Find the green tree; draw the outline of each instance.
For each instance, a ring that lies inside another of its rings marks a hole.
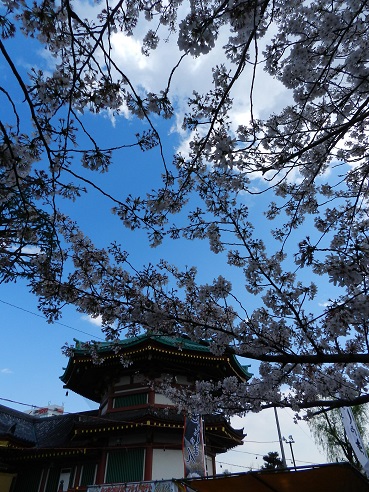
[[[361,470],[361,466],[346,435],[342,421],[341,415],[339,409],[334,409],[326,412],[323,412],[309,420],[309,426],[315,441],[320,448],[325,452],[328,460],[333,462],[336,461],[347,461]],[[357,427],[363,439],[364,445],[368,439],[368,430],[367,426],[368,418],[368,407],[365,405],[352,406],[352,410]]]
[[[279,456],[278,452],[272,451],[274,452],[268,452],[268,454],[263,456],[263,459],[265,463],[262,465],[261,469],[266,470],[271,470],[282,469],[284,468],[282,460]]]

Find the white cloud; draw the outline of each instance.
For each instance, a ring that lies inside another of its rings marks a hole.
[[[128,37],[121,33],[115,33],[112,37],[113,56],[119,67],[136,87],[140,86],[149,91],[158,91],[166,88],[167,82],[172,69],[179,61],[183,53],[178,50],[176,35],[171,35],[167,41],[161,40],[157,49],[152,51],[148,58],[141,53],[141,41],[150,25],[144,22],[140,22],[134,32],[134,36]],[[229,62],[225,56],[223,47],[228,40],[229,31],[224,27],[220,33],[214,49],[208,54],[194,58],[188,55],[183,59],[174,74],[171,83],[170,97],[176,101],[180,111],[184,110],[187,98],[191,96],[194,90],[204,94],[212,86],[212,68],[222,63],[231,68]],[[253,93],[254,116],[258,117],[285,105],[286,97],[290,98],[290,93],[284,88],[282,84],[265,73],[260,65],[256,72],[256,80]],[[233,85],[232,94],[234,101],[234,106],[230,114],[231,120],[235,125],[247,123],[250,118],[250,100],[249,96],[252,80],[252,64],[246,67],[240,79]]]
[[[112,40],[112,47],[120,61],[122,70],[124,72],[131,67],[135,67],[135,70],[139,72],[153,70],[153,64],[152,59],[142,54],[141,49],[142,45],[140,41],[131,36],[127,36],[120,32],[113,35]]]
[[[13,374],[13,371],[11,369],[7,368],[4,368],[0,370],[0,373],[5,374]]]
[[[22,248],[22,253],[27,254],[39,254],[41,251],[42,250],[38,247],[34,246],[27,246]]]
[[[112,38],[113,57],[119,68],[128,78],[137,92],[145,91],[157,93],[166,88],[172,70],[178,63],[183,53],[178,50],[176,34],[172,35],[165,41],[163,39],[166,34],[163,33],[157,49],[151,52],[148,58],[141,53],[142,40],[147,31],[151,26],[146,22],[140,21],[131,38],[120,33],[114,34]],[[193,96],[194,91],[204,94],[213,87],[213,67],[223,64],[234,74],[236,67],[231,65],[225,55],[223,47],[228,42],[229,32],[226,26],[221,30],[214,48],[206,55],[202,55],[196,58],[189,56],[184,57],[172,76],[169,94],[169,98],[175,106],[175,116],[171,131],[179,136],[179,140],[176,151],[182,154],[184,158],[188,157],[189,151],[189,143],[192,139],[192,133],[183,130],[182,126],[184,114],[189,111],[188,99]],[[233,105],[228,114],[232,129],[236,130],[238,126],[243,125],[247,126],[252,118],[266,118],[272,113],[278,112],[291,101],[291,93],[282,84],[264,71],[262,63],[258,65],[254,74],[251,55],[250,62],[245,68],[242,74],[234,84],[230,95],[233,100]],[[290,182],[298,182],[301,178],[297,171],[289,176]],[[262,187],[266,176],[255,173],[251,178],[259,180]],[[266,44],[266,40],[259,40],[259,54],[263,50]],[[129,117],[127,109],[123,107],[121,111],[124,117]],[[202,126],[197,131],[206,133],[206,127]],[[249,97],[252,90],[252,103]]]
[[[85,315],[81,317],[81,319],[90,323],[97,326],[101,327],[102,323],[102,318],[101,316],[93,317],[89,315]]]
[[[331,303],[328,301],[324,301],[326,302],[319,302],[318,305],[322,307],[326,307],[330,306]]]
[[[25,246],[21,248],[21,252],[24,254],[31,254],[35,255],[40,253],[41,249],[39,247],[35,246]],[[10,251],[15,251],[19,248],[15,245],[14,245],[9,248]]]
[[[182,152],[186,150],[189,134],[181,129],[184,113],[188,110],[187,101],[194,91],[204,94],[212,87],[212,68],[222,63],[234,73],[236,69],[226,57],[223,48],[228,41],[230,32],[228,26],[223,26],[220,30],[215,46],[208,54],[194,58],[188,55],[181,60],[183,53],[179,49],[177,43],[177,31],[169,35],[166,27],[161,26],[157,31],[160,41],[157,49],[151,51],[148,57],[141,53],[142,41],[149,29],[156,29],[155,20],[148,22],[141,16],[132,36],[127,36],[122,32],[113,33],[111,39],[112,57],[119,71],[127,77],[136,92],[140,94],[143,90],[156,93],[166,89],[172,69],[181,61],[171,78],[169,97],[175,105],[175,121],[171,130],[178,133],[180,137],[179,148]],[[264,70],[259,56],[253,87],[253,114],[255,118],[264,117],[284,107],[291,98],[291,93],[279,82],[268,75]],[[233,86],[231,96],[234,100],[234,107],[228,112],[234,129],[239,125],[248,125],[251,115],[250,91],[253,80],[252,54],[242,74]],[[96,19],[102,5],[92,4],[85,0],[79,0],[73,5],[77,13],[83,18]],[[183,19],[189,9],[189,5],[185,2],[178,9],[178,20]],[[258,51],[262,54],[267,38],[258,40]],[[122,106],[121,115],[129,120],[131,116],[126,106]],[[103,68],[105,61],[97,51],[95,55]],[[114,126],[116,119],[108,114]],[[121,74],[117,72],[115,77],[122,78]],[[274,27],[269,28],[272,37]]]

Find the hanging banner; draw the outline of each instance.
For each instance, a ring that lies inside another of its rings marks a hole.
[[[203,423],[200,415],[192,415],[190,416],[185,416],[183,443],[183,454],[185,470],[185,478],[205,477],[205,458],[203,432]]]
[[[340,409],[342,420],[347,437],[358,460],[362,466],[366,474],[369,476],[369,460],[360,434],[357,427],[352,411],[350,407],[342,407]]]

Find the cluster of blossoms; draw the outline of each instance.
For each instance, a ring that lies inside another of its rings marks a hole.
[[[33,2],[4,0],[0,18],[0,52],[17,89],[1,85],[1,98],[9,111],[11,122],[0,120],[0,280],[5,281],[26,277],[50,321],[57,320],[65,303],[74,304],[79,311],[101,318],[105,337],[115,341],[123,330],[132,337],[142,331],[176,336],[185,334],[195,341],[204,341],[216,355],[228,351],[260,362],[260,373],[243,386],[231,378],[219,383],[200,382],[191,400],[192,409],[200,410],[204,401],[212,401],[214,409],[241,412],[273,405],[308,408],[321,403],[332,406],[369,401],[369,327],[368,152],[369,8],[365,0],[316,0],[190,1],[114,0],[92,6],[86,14],[77,2],[45,0]],[[121,113],[143,120],[142,133],[135,133],[127,146],[146,151],[159,147],[161,184],[141,195],[115,199],[113,211],[129,230],[145,229],[152,246],[159,246],[166,237],[208,241],[211,252],[224,259],[233,283],[220,274],[208,282],[198,282],[196,268],[181,269],[165,261],[136,270],[129,262],[127,253],[115,244],[99,250],[70,219],[58,210],[57,197],[76,200],[92,183],[77,174],[76,155],[82,156],[79,163],[89,171],[108,172],[116,151],[126,147],[120,142],[107,148],[86,128],[87,112],[119,118]],[[147,56],[175,35],[179,57],[202,58],[217,49],[217,65],[212,68],[213,86],[206,91],[190,91],[182,126],[189,140],[188,154],[177,154],[169,165],[159,131],[158,118],[172,119],[177,101],[171,90],[179,63],[171,70],[167,85],[156,92],[145,89],[127,76],[112,47],[114,34],[133,35],[145,25],[141,51]],[[12,58],[9,38],[20,35],[29,41],[37,40],[54,59],[53,70],[34,69],[28,77]],[[254,92],[261,69],[290,92],[284,106],[265,116],[255,108]],[[249,113],[238,126],[231,118],[236,88],[243,84],[250,77]],[[323,308],[317,302],[320,279],[332,286],[332,294]],[[217,41],[228,37],[222,49]],[[179,403],[189,397],[178,394]],[[80,141],[89,143],[81,149]]]

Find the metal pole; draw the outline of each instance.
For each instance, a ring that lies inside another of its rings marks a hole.
[[[291,453],[293,461],[294,467],[296,470],[296,464],[294,455],[293,451],[292,442],[293,442],[295,441],[290,441],[289,443],[290,445]]]
[[[293,450],[292,444],[296,442],[293,439],[292,435],[290,435],[288,440],[284,438],[285,442],[289,444],[290,446],[291,453],[294,466],[294,467],[296,471],[296,464],[294,455]]]
[[[283,442],[281,434],[278,416],[276,407],[274,407],[274,410],[277,428],[279,438],[281,453],[282,461],[284,468],[287,468],[286,460],[284,451]]]

